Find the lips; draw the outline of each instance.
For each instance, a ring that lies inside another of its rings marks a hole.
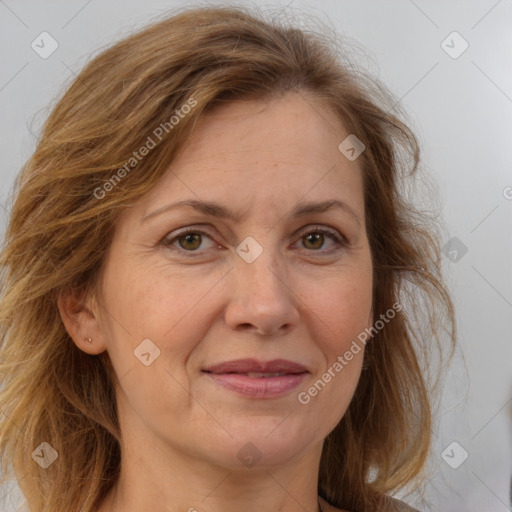
[[[307,368],[298,363],[283,359],[278,359],[264,362],[253,359],[239,359],[216,364],[208,367],[203,370],[209,373],[223,374],[228,373],[235,373],[258,377],[262,376],[261,374],[272,376],[271,374],[282,374],[280,375],[307,373]]]
[[[280,359],[264,362],[252,359],[241,359],[221,363],[210,366],[203,370],[215,383],[237,394],[252,398],[265,399],[276,398],[287,394],[301,383],[309,372],[303,365],[289,360]]]

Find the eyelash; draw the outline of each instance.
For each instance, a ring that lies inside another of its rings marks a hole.
[[[172,244],[179,239],[188,235],[189,234],[197,234],[211,238],[206,232],[190,227],[186,227],[172,238],[163,240],[164,245],[171,250],[177,252],[180,256],[189,257],[195,257],[200,255],[200,251],[196,250],[192,251],[188,251],[184,249],[173,247]],[[311,252],[318,252],[320,253],[325,252],[328,254],[338,251],[346,247],[348,244],[346,240],[343,236],[339,236],[336,232],[322,228],[315,228],[306,232],[299,237],[301,239],[308,235],[315,233],[321,233],[326,235],[339,246],[328,251],[315,250],[311,250]]]

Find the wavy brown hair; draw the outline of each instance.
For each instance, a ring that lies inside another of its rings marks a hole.
[[[99,272],[120,213],[156,186],[193,130],[197,119],[216,105],[241,99],[269,99],[292,91],[316,100],[336,113],[349,132],[355,134],[367,147],[358,159],[363,175],[366,223],[373,261],[373,309],[376,318],[398,301],[404,307],[366,346],[362,375],[346,414],[325,440],[320,466],[319,493],[333,505],[356,512],[384,510],[383,497],[418,480],[429,454],[433,413],[432,398],[440,361],[433,365],[432,353],[454,352],[455,332],[454,308],[442,274],[440,238],[437,219],[417,210],[407,198],[404,185],[419,174],[419,142],[404,121],[399,104],[379,81],[371,78],[343,56],[347,48],[331,28],[301,29],[257,10],[238,7],[200,7],[178,10],[100,53],[79,73],[47,118],[35,151],[17,177],[1,258],[2,292],[0,300],[1,388],[0,450],[4,480],[12,469],[31,512],[94,512],[115,483],[121,466],[120,433],[113,382],[115,376],[107,352],[92,357],[74,345],[59,316],[57,300],[62,293],[96,294]],[[193,98],[198,104],[135,166],[99,200],[96,192],[145,144],[149,135]],[[45,441],[58,452],[57,462],[44,470],[32,460],[32,451]]]

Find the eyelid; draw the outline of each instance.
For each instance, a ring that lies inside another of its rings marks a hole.
[[[322,233],[328,236],[337,246],[328,250],[310,250],[307,252],[322,254],[330,254],[346,248],[349,244],[349,242],[344,234],[334,228],[327,226],[316,224],[310,224],[297,231],[293,236],[298,236],[299,240],[303,237],[311,233]],[[201,228],[191,225],[175,230],[164,237],[162,241],[163,245],[181,256],[190,257],[198,256],[204,254],[205,250],[187,251],[183,249],[173,247],[173,244],[176,240],[189,234],[194,234],[205,235],[215,243],[212,236]],[[175,234],[171,237],[169,235],[173,233]]]

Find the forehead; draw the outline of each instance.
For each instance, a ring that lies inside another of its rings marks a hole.
[[[200,157],[211,156],[212,149],[218,154],[222,148],[233,154],[252,150],[263,155],[269,153],[277,159],[282,152],[288,152],[289,158],[302,159],[307,158],[306,152],[314,158],[329,159],[331,153],[348,134],[347,129],[333,111],[327,108],[309,93],[300,93],[290,92],[280,97],[267,99],[235,101],[220,105],[205,113],[198,123],[194,133],[188,145],[189,154],[187,160],[191,160],[193,155]]]
[[[191,136],[170,166],[170,171],[144,201],[145,213],[162,205],[166,201],[191,199],[220,202],[238,211],[248,209],[252,204],[261,203],[263,209],[293,208],[299,201],[339,199],[349,203],[363,217],[363,198],[361,170],[357,161],[350,161],[337,149],[348,133],[340,119],[331,111],[322,106],[309,95],[290,93],[282,97],[272,99],[229,102],[206,113],[199,120]]]

